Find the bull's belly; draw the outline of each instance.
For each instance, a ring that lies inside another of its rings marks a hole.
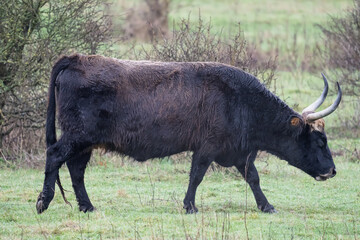
[[[169,156],[186,151],[189,149],[179,147],[169,146],[165,146],[167,145],[159,146],[154,145],[150,146],[137,146],[136,148],[132,148],[128,146],[127,149],[122,148],[122,149],[115,150],[122,154],[129,156],[133,158],[137,161],[143,162],[144,161],[155,158],[161,158]]]

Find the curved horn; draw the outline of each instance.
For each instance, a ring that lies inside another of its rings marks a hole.
[[[336,110],[336,109],[340,103],[342,96],[342,92],[339,84],[337,81],[338,92],[337,97],[334,103],[329,107],[321,111],[315,113],[311,113],[307,115],[306,120],[306,121],[310,122],[327,116]]]
[[[324,88],[322,93],[320,97],[314,102],[303,110],[302,113],[309,112],[314,112],[317,108],[321,106],[321,105],[324,101],[327,95],[328,91],[328,82],[324,74],[322,73],[320,74],[322,75],[324,82]]]

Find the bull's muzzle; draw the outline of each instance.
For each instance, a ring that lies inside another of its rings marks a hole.
[[[331,168],[329,172],[325,174],[321,174],[318,176],[314,178],[318,181],[324,181],[335,176],[336,174],[336,168],[334,167],[332,168]]]

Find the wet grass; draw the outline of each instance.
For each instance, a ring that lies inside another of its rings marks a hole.
[[[93,239],[117,239],[167,239],[171,238],[208,239],[246,239],[245,212],[249,239],[358,239],[360,235],[360,188],[358,176],[360,165],[347,157],[346,153],[340,150],[344,147],[359,144],[358,140],[341,139],[331,141],[329,146],[340,153],[335,159],[338,172],[336,177],[324,182],[317,182],[302,172],[273,157],[262,158],[256,161],[261,180],[261,184],[265,194],[278,211],[278,214],[263,214],[257,208],[251,192],[235,169],[209,170],[197,192],[197,202],[200,212],[194,215],[186,215],[182,207],[182,202],[187,186],[190,161],[176,161],[171,158],[150,161],[142,164],[118,157],[96,154],[87,170],[85,179],[89,195],[97,210],[92,213],[79,213],[67,169],[63,167],[60,173],[69,201],[73,204],[72,208],[64,203],[58,190],[48,210],[41,215],[36,215],[35,200],[42,187],[43,171],[31,169],[13,169],[3,166],[0,170],[0,239]]]

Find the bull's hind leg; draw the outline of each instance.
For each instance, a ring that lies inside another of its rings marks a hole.
[[[45,169],[45,178],[44,182],[43,191],[39,194],[36,205],[37,211],[39,214],[46,210],[54,196],[55,190],[55,183],[58,176],[59,170],[62,164],[74,156],[78,152],[84,150],[85,144],[77,139],[73,139],[63,136],[59,141],[54,144],[47,149],[47,155]]]
[[[200,184],[209,166],[213,160],[213,158],[196,153],[194,153],[191,165],[190,177],[188,189],[184,200],[184,209],[186,209],[186,213],[196,213],[198,210],[195,205],[195,196],[198,185]]]
[[[78,156],[72,158],[68,161],[66,163],[69,170],[72,182],[72,185],[74,189],[77,201],[79,206],[79,210],[85,212],[89,211],[93,211],[94,209],[93,205],[91,203],[85,188],[84,181],[84,175],[87,163],[90,160],[91,152],[85,152],[87,153],[82,153]]]
[[[247,156],[246,156],[237,163],[236,166],[249,185],[252,191],[256,201],[258,208],[262,211],[268,213],[275,213],[276,211],[273,206],[269,203],[267,199],[263,193],[260,187],[260,181],[258,173],[256,168],[254,164],[254,161],[256,157],[256,152],[254,152]],[[245,163],[248,162],[248,164]]]

